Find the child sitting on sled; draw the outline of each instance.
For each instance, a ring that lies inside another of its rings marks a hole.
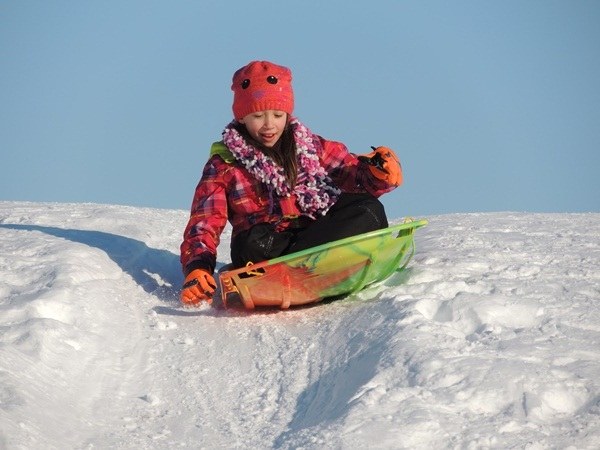
[[[395,153],[387,147],[378,147],[366,155],[360,156],[350,153],[343,143],[323,139],[310,131],[305,125],[292,115],[294,107],[291,70],[267,61],[254,61],[234,72],[232,85],[234,120],[225,127],[222,140],[213,144],[193,199],[190,216],[181,246],[181,262],[185,277],[180,299],[184,305],[193,306],[203,301],[211,303],[216,284],[213,276],[220,236],[228,220],[232,225],[231,258],[234,267],[255,263],[355,235],[387,227],[388,223],[384,208],[378,197],[400,185],[402,181],[401,166]]]

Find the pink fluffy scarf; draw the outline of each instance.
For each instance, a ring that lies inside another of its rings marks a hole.
[[[288,197],[295,194],[301,210],[304,214],[314,219],[320,215],[325,215],[338,198],[340,191],[335,185],[320,162],[319,155],[322,151],[322,146],[318,137],[296,119],[292,118],[289,125],[293,127],[293,132],[298,161],[298,175],[296,185],[292,188],[287,182],[284,171],[275,161],[253,146],[246,142],[242,135],[234,128],[232,123],[227,126],[223,133],[223,141],[235,158],[239,162],[257,179],[266,184],[269,190],[274,190],[281,197]]]

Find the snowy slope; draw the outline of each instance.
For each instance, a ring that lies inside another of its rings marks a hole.
[[[417,254],[406,272],[346,300],[297,310],[248,313],[215,308],[181,309],[176,298],[181,281],[177,250],[188,212],[87,204],[47,204],[0,202],[0,449],[124,448],[133,449],[201,448],[532,448],[600,448],[600,214],[457,214],[429,217],[430,225],[417,231]],[[218,263],[228,263],[229,231],[225,231]]]

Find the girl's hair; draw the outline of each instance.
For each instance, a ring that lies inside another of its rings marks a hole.
[[[290,187],[293,189],[296,183],[297,177],[297,157],[296,146],[294,138],[293,127],[289,122],[289,114],[288,117],[288,122],[285,127],[281,137],[277,143],[272,147],[266,147],[252,138],[248,132],[245,125],[238,122],[233,127],[242,135],[246,142],[265,154],[281,167],[283,168],[285,175]]]

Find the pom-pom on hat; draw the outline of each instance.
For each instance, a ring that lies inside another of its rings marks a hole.
[[[231,89],[234,93],[233,108],[234,117],[238,120],[252,113],[267,110],[279,110],[291,115],[294,107],[294,97],[291,83],[292,75],[290,69],[265,61],[252,61],[247,65],[237,70],[233,76]]]

